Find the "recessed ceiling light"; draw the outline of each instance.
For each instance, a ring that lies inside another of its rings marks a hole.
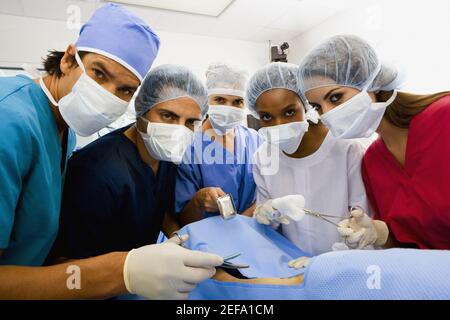
[[[114,2],[135,5],[143,6],[167,10],[191,13],[196,14],[212,16],[216,17],[220,15],[234,0],[115,0],[111,2]]]

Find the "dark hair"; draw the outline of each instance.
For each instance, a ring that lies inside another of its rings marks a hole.
[[[387,108],[383,116],[393,125],[400,128],[409,128],[410,122],[414,117],[425,109],[432,103],[449,94],[449,92],[443,92],[432,94],[419,95],[402,92],[398,92],[395,99]],[[394,91],[381,91],[375,95],[380,102],[387,101]]]
[[[51,50],[48,54],[43,60],[43,62],[44,70],[50,75],[54,75],[59,78],[62,74],[60,67],[61,60],[66,52]],[[79,52],[79,53],[81,60],[86,53],[87,52]],[[72,56],[72,64],[73,62],[76,66],[78,64],[77,63],[74,56]]]

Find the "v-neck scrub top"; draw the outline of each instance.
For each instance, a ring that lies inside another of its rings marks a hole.
[[[31,79],[25,76],[0,77],[0,249],[4,250],[0,258],[0,265],[13,265],[36,266],[42,265],[55,239],[58,229],[62,189],[65,172],[65,164],[75,145],[75,133],[69,129],[62,143],[59,134],[55,118],[49,105],[48,99],[40,87]]]
[[[180,213],[188,202],[193,198],[198,190],[208,187],[220,187],[224,192],[232,195],[234,203],[238,213],[241,213],[251,206],[255,200],[255,194],[256,186],[253,178],[252,167],[252,163],[253,155],[262,141],[259,135],[255,130],[241,126],[235,127],[234,153],[230,152],[217,142],[213,141],[205,132],[199,132],[195,134],[194,141],[186,153],[182,164],[179,165],[176,184],[175,212]],[[211,213],[204,212],[205,217],[219,214],[219,212]]]
[[[389,151],[381,138],[375,141],[368,149],[363,159],[362,173],[368,196],[375,210],[375,218],[385,221],[388,225],[391,232],[400,243],[411,244],[423,249],[450,249],[450,94],[432,103],[423,111],[414,117],[410,124],[404,166],[399,163]]]
[[[102,137],[75,153],[68,163],[67,174],[62,204],[60,230],[54,247],[52,251],[52,257],[83,258],[115,251],[127,251],[145,245],[155,243],[161,229],[165,212],[173,211],[173,199],[176,171],[176,165],[170,162],[161,161],[156,176],[152,169],[141,159],[137,147],[124,134],[126,127],[112,132]]]

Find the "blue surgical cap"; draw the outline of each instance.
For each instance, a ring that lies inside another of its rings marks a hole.
[[[246,99],[248,107],[254,117],[259,118],[259,117],[256,111],[256,102],[260,95],[269,90],[274,89],[286,89],[294,92],[299,96],[303,104],[305,104],[306,100],[300,90],[297,77],[298,73],[298,66],[290,63],[276,62],[268,64],[255,72],[248,82],[246,90]]]
[[[145,77],[157,55],[160,43],[160,39],[154,32],[145,22],[122,6],[109,3],[96,10],[92,17],[82,26],[76,45],[78,51],[86,51],[100,54],[112,59],[122,65],[136,75],[141,82]]]
[[[169,64],[165,64],[154,68],[148,73],[141,87],[135,100],[135,110],[137,116],[141,116],[158,104],[168,101],[183,97],[189,97],[197,103],[201,111],[202,117],[208,112],[208,96],[206,87],[198,77],[191,71],[187,68],[183,66]]]

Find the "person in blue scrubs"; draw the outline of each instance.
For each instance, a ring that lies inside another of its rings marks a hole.
[[[48,263],[93,257],[110,253],[129,251],[124,268],[124,279],[127,291],[155,299],[183,299],[194,288],[196,283],[212,276],[215,272],[213,267],[223,261],[222,257],[198,252],[195,257],[191,257],[191,251],[170,243],[156,252],[148,248],[154,247],[161,229],[168,235],[179,229],[173,218],[173,197],[175,185],[176,167],[192,140],[194,123],[200,122],[208,107],[206,89],[193,73],[184,67],[173,65],[162,65],[150,71],[143,82],[134,104],[137,117],[136,123],[112,132],[74,153],[68,163],[66,182],[64,188],[58,237],[47,260]],[[163,274],[158,280],[147,273],[158,269]],[[163,282],[162,288],[170,287],[169,293],[150,289],[162,287],[156,280]],[[120,299],[130,299],[129,295],[121,295]]]
[[[58,130],[64,125],[56,121],[55,116],[42,89],[31,79],[26,76],[21,75],[14,77],[8,77],[0,78],[0,116],[2,123],[0,127],[0,245],[1,250],[0,264],[10,264],[36,266],[41,265],[56,235],[58,222],[61,193],[67,159],[75,144],[75,137],[72,130]]]
[[[173,210],[175,183],[177,168],[174,162],[177,155],[171,152],[184,151],[192,140],[186,139],[178,139],[179,145],[170,145],[159,132],[159,140],[147,141],[148,121],[154,125],[155,123],[170,124],[169,138],[178,129],[184,137],[193,136],[194,122],[201,122],[202,112],[206,114],[208,97],[205,86],[186,68],[173,65],[164,65],[151,70],[142,85],[135,101],[135,107],[138,118],[136,123],[114,131],[98,139],[75,153],[69,161],[61,211],[61,222],[57,240],[52,251],[52,257],[77,258],[85,258],[115,251],[126,251],[148,244],[156,243],[161,228],[168,235],[179,229],[173,218]],[[154,148],[156,143],[168,148],[162,152]]]
[[[41,267],[56,237],[60,210],[62,188],[67,159],[74,145],[74,135],[72,129],[79,135],[90,135],[115,120],[125,111],[129,101],[150,68],[159,48],[159,38],[143,21],[122,6],[107,4],[97,10],[82,28],[76,44],[70,44],[65,52],[51,52],[43,64],[48,75],[36,81],[21,76],[0,78],[0,299],[33,299],[104,298],[128,292],[136,293],[151,298],[184,298],[195,285],[195,281],[186,282],[180,275],[195,273],[197,282],[214,275],[214,266],[223,263],[222,258],[185,249],[171,242],[158,245],[150,245],[127,252],[115,252],[88,259],[78,260],[46,267]],[[184,261],[195,263],[200,268],[187,268]]]
[[[96,140],[73,154],[69,161],[63,195],[58,236],[48,260],[52,262],[54,258],[61,257],[72,259],[80,259],[116,251],[128,251],[134,248],[156,242],[163,223],[164,214],[173,213],[168,204],[173,202],[173,194],[176,171],[176,165],[170,162],[161,161],[156,172],[144,162],[139,153],[135,125],[130,125],[112,132]],[[165,232],[169,234],[177,228]]]
[[[257,132],[243,125],[245,123],[247,114],[244,103],[244,89],[248,76],[247,72],[233,66],[221,63],[215,63],[210,65],[206,73],[206,84],[208,89],[209,103],[208,117],[204,122],[201,129],[195,134],[194,141],[178,169],[175,198],[175,211],[179,216],[179,223],[183,225],[214,215],[218,215],[217,198],[227,194],[231,194],[238,213],[250,216],[253,214],[256,188],[252,173],[252,156],[262,141]]]

